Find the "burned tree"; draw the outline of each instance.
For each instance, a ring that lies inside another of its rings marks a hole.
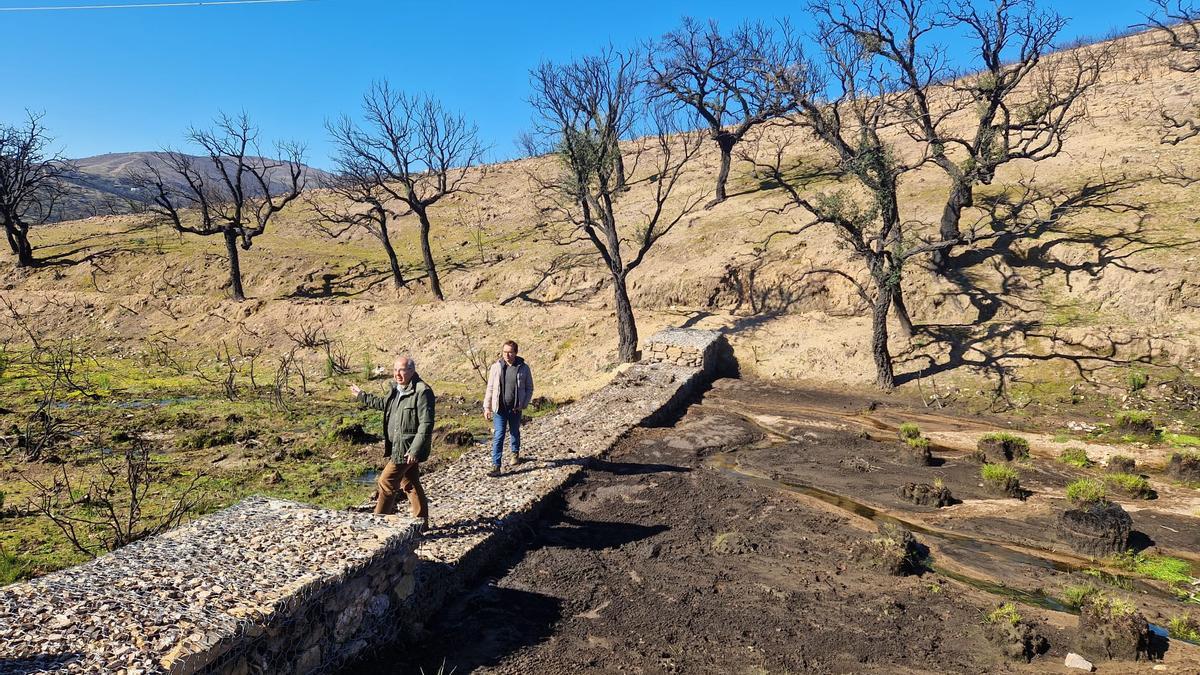
[[[902,123],[893,113],[904,93],[896,88],[879,61],[872,58],[870,44],[823,22],[819,35],[824,59],[773,71],[779,85],[787,87],[797,104],[791,115],[776,120],[783,133],[764,134],[749,160],[783,189],[788,201],[782,211],[798,208],[812,215],[813,220],[795,232],[817,224],[832,225],[846,247],[863,262],[870,279],[868,284],[855,283],[861,296],[872,308],[872,352],[876,370],[876,385],[887,390],[894,386],[893,365],[888,340],[888,314],[898,299],[902,302],[901,283],[903,267],[916,256],[946,248],[957,239],[922,241],[913,237],[902,217],[899,190],[901,179],[924,164],[925,157],[905,159],[886,138]],[[787,130],[804,130],[835,155],[833,167],[815,165],[796,159],[790,147],[797,137]],[[832,188],[815,194],[810,191],[810,182],[834,179]],[[906,316],[901,304],[897,314]]]
[[[377,185],[374,173],[361,162],[341,154],[334,159],[337,166],[335,173],[322,177],[319,184],[333,200],[324,199],[325,195],[310,192],[307,202],[317,216],[315,227],[327,236],[336,238],[353,229],[359,228],[366,231],[379,240],[387,255],[394,285],[398,290],[406,284],[391,238],[391,227],[398,214],[387,205],[389,199]]]
[[[754,127],[782,114],[792,106],[788,90],[779,87],[763,68],[764,64],[780,67],[795,63],[801,53],[798,41],[785,24],[778,30],[761,23],[744,24],[729,35],[721,33],[715,21],[703,24],[686,17],[680,27],[648,45],[646,62],[652,96],[692,109],[707,128],[710,136],[720,150],[720,166],[717,176],[715,196],[708,207],[727,199],[726,186],[734,148]]]
[[[629,274],[641,264],[655,244],[701,203],[702,195],[676,195],[686,165],[695,156],[701,141],[697,134],[681,130],[671,111],[661,106],[649,106],[639,81],[637,54],[610,50],[566,64],[544,63],[531,73],[532,100],[535,116],[533,138],[554,162],[549,170],[532,176],[543,204],[542,211],[558,224],[564,225],[574,234],[566,243],[589,241],[603,262],[612,282],[619,337],[619,358],[626,363],[637,359],[638,332],[627,288]],[[619,210],[618,203],[634,187],[644,183],[651,202],[637,212]],[[648,132],[622,149],[617,147],[618,128]],[[625,182],[619,177],[615,155],[624,152],[629,175]],[[639,177],[638,166],[643,160],[653,165]]]
[[[59,201],[66,193],[66,184],[63,179],[74,171],[74,166],[49,148],[52,141],[41,122],[42,115],[30,113],[23,125],[0,125],[0,221],[3,225],[6,237],[19,267],[30,267],[36,264],[29,238],[29,227],[49,222]]]
[[[1190,74],[1200,72],[1200,9],[1188,0],[1151,0],[1156,10],[1147,17],[1146,26],[1153,31],[1167,50],[1167,65],[1174,71]],[[1200,120],[1195,115],[1194,109],[1192,116],[1164,108],[1159,110],[1163,125],[1163,132],[1160,142],[1164,144],[1175,145],[1200,135]]]
[[[463,117],[447,111],[436,99],[393,92],[385,81],[373,85],[363,99],[362,108],[364,122],[361,126],[346,116],[328,128],[338,150],[340,174],[353,185],[353,191],[364,197],[369,211],[372,201],[395,200],[418,218],[423,257],[432,292],[437,299],[445,300],[430,245],[430,208],[445,197],[468,189],[468,173],[482,161],[485,148],[478,139],[478,128]],[[388,216],[385,210],[375,212],[375,227]]]
[[[962,238],[960,223],[964,209],[972,207],[976,186],[991,184],[1000,166],[1017,161],[1041,162],[1061,154],[1067,135],[1085,118],[1085,97],[1112,63],[1112,46],[1098,45],[1050,55],[1068,20],[1056,13],[1038,9],[1033,0],[999,0],[982,4],[974,0],[954,0],[935,9],[922,0],[819,0],[811,5],[824,30],[856,41],[900,95],[893,97],[888,115],[950,179],[939,225],[939,238],[948,241]],[[963,77],[947,69],[945,49],[930,43],[931,34],[940,29],[963,33],[979,70]],[[950,266],[950,246],[933,252],[934,262],[944,270]]]
[[[304,185],[303,147],[294,143],[276,144],[277,160],[263,157],[258,143],[259,129],[243,114],[235,117],[220,115],[213,129],[190,128],[186,138],[204,152],[205,156],[197,157],[174,151],[164,152],[165,169],[148,161],[129,177],[148,197],[148,209],[179,232],[206,236],[219,235],[224,239],[229,267],[231,297],[238,302],[245,300],[238,249],[250,250],[254,238],[262,234],[274,216],[299,196]]]

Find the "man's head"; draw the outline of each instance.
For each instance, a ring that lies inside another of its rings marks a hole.
[[[406,356],[400,356],[395,359],[393,366],[393,373],[394,381],[399,385],[404,386],[411,382],[416,374],[416,364],[413,358]]]
[[[517,342],[510,340],[508,340],[503,343],[502,350],[502,357],[507,364],[511,365],[516,362],[519,348]]]

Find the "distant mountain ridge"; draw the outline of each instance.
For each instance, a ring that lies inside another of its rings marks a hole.
[[[70,187],[69,194],[57,208],[53,221],[64,221],[100,215],[127,213],[134,211],[138,205],[147,203],[150,196],[142,194],[128,177],[129,173],[148,164],[163,170],[164,177],[170,178],[165,152],[126,152],[105,154],[73,160],[79,171],[65,180]],[[193,156],[196,167],[204,171],[205,175],[215,181],[221,180],[216,165],[209,157]],[[306,166],[305,187],[315,187],[326,172]],[[270,184],[272,188],[286,189],[287,173],[279,171]]]

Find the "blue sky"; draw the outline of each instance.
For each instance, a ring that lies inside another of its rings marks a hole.
[[[387,78],[396,89],[431,93],[477,122],[496,159],[515,155],[514,140],[529,124],[527,71],[543,59],[560,60],[587,53],[609,42],[622,46],[671,30],[683,14],[714,19],[731,26],[746,19],[776,19],[786,7],[794,24],[807,29],[802,2],[760,3],[749,8],[723,0],[661,0],[582,2],[351,0],[312,0],[275,4],[54,11],[4,11],[10,8],[91,4],[134,4],[150,0],[0,0],[0,35],[5,35],[5,58],[0,65],[0,122],[18,122],[26,109],[45,111],[45,122],[68,157],[176,146],[188,124],[204,125],[219,111],[247,111],[268,137],[296,139],[308,144],[310,164],[327,167],[329,150],[323,126],[325,119],[355,111],[362,93],[374,79]],[[1066,36],[1095,35],[1139,22],[1148,2],[1103,0],[1042,0],[1072,19]]]

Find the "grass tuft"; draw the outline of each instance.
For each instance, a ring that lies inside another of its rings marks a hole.
[[[1083,448],[1073,447],[1064,449],[1060,454],[1058,458],[1060,462],[1080,468],[1089,468],[1093,463],[1089,458]]]
[[[1020,490],[1019,477],[1016,471],[1007,465],[999,464],[984,464],[981,470],[981,476],[986,486],[992,490],[1006,494],[1013,495]]]
[[[1076,505],[1081,507],[1100,502],[1106,501],[1106,492],[1104,484],[1097,480],[1091,479],[1079,479],[1069,484],[1066,489],[1066,496],[1069,501]]]
[[[995,608],[985,616],[984,621],[987,624],[1005,624],[1015,626],[1021,621],[1022,617],[1019,613],[1014,603],[1009,602],[1001,605]]]
[[[1194,618],[1188,613],[1175,616],[1168,621],[1167,626],[1168,633],[1171,638],[1179,639],[1194,642],[1200,642],[1200,619]]]
[[[1079,584],[1077,585],[1070,585],[1064,588],[1061,598],[1063,604],[1074,609],[1078,609],[1093,596],[1101,592],[1092,584]]]
[[[1111,473],[1104,476],[1104,483],[1131,497],[1141,499],[1148,499],[1155,493],[1150,486],[1148,480],[1139,475],[1128,473]]]
[[[1146,411],[1127,410],[1118,412],[1115,418],[1116,423],[1118,427],[1131,430],[1145,432],[1152,432],[1154,429],[1154,423],[1153,416],[1150,412]]]
[[[919,427],[916,423],[906,422],[899,425],[899,433],[901,438],[906,440],[920,438],[921,434]]]

